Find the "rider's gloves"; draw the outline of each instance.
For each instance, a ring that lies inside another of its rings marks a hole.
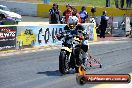
[[[84,40],[84,36],[79,36],[79,40]]]
[[[56,38],[59,40],[61,40],[61,34],[56,34]]]

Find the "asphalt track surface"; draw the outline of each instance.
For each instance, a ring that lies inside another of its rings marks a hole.
[[[12,55],[6,56],[0,56],[0,88],[90,88],[96,86],[98,85],[96,84],[86,84],[82,86],[81,86],[76,83],[76,74],[72,74],[62,75],[58,70],[58,63],[59,49],[52,49],[50,50],[46,50],[34,52],[30,52],[25,54]],[[130,39],[126,39],[128,40],[109,41],[103,42],[105,43],[100,43],[94,44],[90,46],[90,51],[94,57],[99,58],[103,66],[102,68],[95,68],[88,70],[89,75],[90,74],[94,73],[95,74],[101,73],[102,74],[119,74],[132,73],[132,40]]]

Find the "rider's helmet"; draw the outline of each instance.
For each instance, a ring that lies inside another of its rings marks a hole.
[[[75,16],[69,16],[68,21],[68,25],[70,29],[74,29],[78,23],[78,18]]]

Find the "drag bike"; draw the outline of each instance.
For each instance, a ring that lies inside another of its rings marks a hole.
[[[62,47],[60,51],[59,60],[59,71],[63,74],[67,74],[68,73],[70,68],[74,69],[74,67],[77,73],[78,71],[79,65],[78,67],[79,63],[79,60],[76,60],[79,58],[78,54],[79,56],[80,47],[80,43],[81,41],[78,36],[69,34],[63,34],[63,39],[62,40],[63,44],[62,42]]]

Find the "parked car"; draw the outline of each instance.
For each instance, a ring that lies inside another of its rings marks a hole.
[[[15,21],[17,23],[21,21],[22,20],[22,16],[16,13],[9,10],[7,6],[1,5],[0,6],[0,16],[1,16],[7,19]]]

